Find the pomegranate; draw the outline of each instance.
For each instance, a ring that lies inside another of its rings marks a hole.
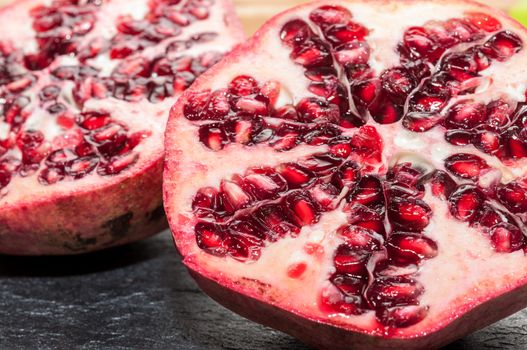
[[[453,0],[386,1],[323,1],[300,6],[271,19],[248,42],[234,50],[186,91],[172,110],[165,136],[166,160],[164,179],[165,208],[179,252],[202,289],[217,301],[248,318],[282,330],[315,347],[327,349],[431,349],[439,347],[527,306],[527,239],[527,117],[525,80],[527,31],[502,13],[476,3]]]
[[[4,30],[0,38],[0,219],[0,253],[26,255],[82,253],[129,242],[154,234],[166,226],[162,205],[163,134],[169,108],[180,94],[203,72],[218,61],[223,54],[244,37],[229,0],[71,0],[25,1],[18,2],[0,11],[0,17],[11,30]]]

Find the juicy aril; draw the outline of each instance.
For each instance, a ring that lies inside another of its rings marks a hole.
[[[362,1],[319,2],[298,7],[273,18],[250,40],[201,77],[172,110],[166,136],[167,159],[164,190],[166,208],[174,236],[185,263],[205,291],[222,304],[251,319],[285,331],[316,347],[332,349],[401,348],[436,348],[527,306],[527,241],[525,236],[527,215],[527,57],[525,29],[497,11],[475,3],[453,1]]]
[[[163,132],[169,109],[176,97],[243,36],[228,0],[72,0],[30,1],[19,1],[0,11],[3,28],[0,39],[0,252],[12,254],[63,254],[84,252],[132,241],[156,233],[166,225],[163,214],[161,193],[163,144]]]

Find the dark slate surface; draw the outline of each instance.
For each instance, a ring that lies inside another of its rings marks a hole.
[[[86,349],[112,348],[117,349],[222,349],[308,350],[301,343],[284,334],[255,324],[235,315],[217,304],[200,292],[179,261],[168,232],[143,242],[85,256],[45,258],[0,257],[0,349],[52,348],[67,349],[75,348]],[[527,309],[450,346],[448,350],[460,349],[469,350],[496,349],[527,349]]]

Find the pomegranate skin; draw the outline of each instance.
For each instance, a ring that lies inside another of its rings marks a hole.
[[[252,297],[242,293],[233,288],[229,288],[187,266],[191,275],[206,294],[221,305],[250,320],[281,331],[290,335],[310,346],[317,349],[353,350],[368,349],[384,350],[405,349],[411,350],[438,349],[510,315],[523,309],[526,305],[525,298],[527,291],[527,281],[512,290],[493,299],[483,303],[472,309],[458,318],[453,319],[444,327],[435,331],[415,337],[406,338],[382,338],[341,328],[313,319],[306,318],[263,301],[256,296]]]
[[[168,227],[162,203],[162,176],[164,164],[163,134],[169,108],[180,93],[176,92],[164,101],[164,107],[154,107],[144,110],[144,103],[135,109],[119,109],[118,104],[104,102],[102,109],[110,108],[110,112],[120,112],[121,116],[111,116],[126,126],[126,118],[137,118],[138,114],[149,121],[142,127],[151,133],[140,154],[139,160],[130,167],[113,175],[96,177],[95,170],[90,174],[91,178],[74,180],[82,183],[76,186],[70,181],[63,181],[64,186],[55,184],[46,187],[38,185],[37,174],[32,175],[35,181],[29,186],[11,186],[8,192],[18,192],[14,198],[4,194],[0,195],[0,254],[25,256],[34,255],[70,255],[87,253],[140,240],[158,233]],[[190,23],[192,35],[217,30],[218,37],[224,36],[228,42],[218,51],[223,53],[245,38],[241,23],[230,0],[216,0],[210,13],[221,17],[221,26],[210,28],[210,22]],[[103,22],[112,29],[97,27],[96,39],[104,39],[109,43],[114,35],[119,35],[117,28],[117,17],[127,14],[116,10],[115,5],[123,12],[135,11],[140,14],[156,3],[145,0],[139,8],[125,9],[117,1],[85,2],[103,7],[113,15],[96,17],[95,26]],[[25,20],[23,38],[27,37],[27,27],[31,27],[30,11],[40,6],[51,6],[47,0],[19,0],[0,8],[0,18],[19,26],[21,19]],[[41,87],[49,82],[52,69],[72,64],[59,62],[63,57],[59,55],[46,67],[38,70],[39,77],[44,76],[43,83],[36,80],[35,86]],[[122,62],[115,58],[106,58],[110,62],[108,66]],[[146,48],[151,56],[156,49],[152,46]],[[85,110],[81,107],[75,113],[79,114]],[[38,93],[31,103],[38,101]],[[208,20],[209,13],[201,20]],[[190,39],[190,35],[184,34],[186,39]],[[0,41],[6,38],[0,34]]]
[[[185,123],[178,123],[184,116],[183,109],[194,92],[224,86],[230,77],[225,78],[222,73],[232,74],[250,74],[252,70],[231,72],[237,64],[243,64],[247,52],[263,53],[261,42],[271,33],[276,34],[281,26],[289,20],[293,21],[299,12],[303,17],[312,9],[325,5],[335,5],[335,2],[319,1],[294,8],[279,15],[268,22],[247,42],[236,49],[218,64],[198,79],[191,90],[186,92],[172,109],[166,132],[165,144],[166,154],[164,180],[164,205],[177,248],[183,258],[183,262],[202,290],[220,304],[249,319],[285,332],[316,348],[327,349],[437,349],[526,307],[527,275],[525,268],[517,275],[496,277],[499,283],[481,287],[484,292],[466,290],[466,294],[443,307],[446,311],[435,313],[441,315],[421,327],[417,324],[401,331],[387,327],[383,329],[370,329],[358,326],[351,321],[342,321],[347,315],[339,319],[324,318],[302,309],[304,299],[295,305],[297,295],[274,293],[273,285],[243,272],[243,266],[234,272],[230,271],[237,266],[224,256],[212,257],[196,248],[196,237],[192,227],[195,221],[192,212],[185,210],[192,205],[184,201],[191,201],[187,186],[192,187],[191,183],[198,182],[211,173],[209,168],[218,169],[195,156],[190,163],[182,161],[185,150],[184,146],[195,145],[192,141],[177,140],[178,128]],[[444,0],[441,4],[465,4],[472,9],[496,15],[496,11],[471,1]],[[278,263],[269,265],[277,270],[259,271],[254,275],[261,277],[273,276],[269,280],[279,280],[282,266]],[[196,172],[195,180],[189,182],[182,168],[190,165]],[[462,288],[466,286],[455,286],[425,285],[427,289]],[[318,289],[319,285],[306,284],[298,295],[311,289]],[[525,29],[514,22],[513,27],[525,37]],[[358,1],[340,1],[336,4],[350,4],[349,8],[353,13],[353,4]],[[207,186],[217,186],[215,181],[201,181]],[[427,2],[415,0],[404,3],[417,4]],[[238,167],[235,171],[226,171],[229,175],[233,172],[238,175]],[[389,3],[396,7],[390,0],[375,3]],[[441,213],[445,216],[437,219],[446,219],[447,213]],[[287,252],[282,257],[295,252]],[[366,4],[374,1],[361,1]],[[513,22],[507,18],[508,25]]]
[[[158,155],[155,161],[143,169],[139,173],[99,188],[84,192],[75,192],[62,197],[5,206],[0,210],[0,251],[5,254],[16,255],[59,255],[84,253],[124,244],[142,239],[157,233],[168,226],[162,207],[161,194],[163,161]]]

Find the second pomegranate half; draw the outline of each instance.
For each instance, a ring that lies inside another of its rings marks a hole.
[[[0,253],[29,255],[82,253],[129,242],[154,234],[166,226],[162,204],[163,135],[169,109],[176,99],[198,76],[215,63],[244,36],[229,0],[23,0],[0,10],[0,19],[4,28],[0,34]]]
[[[167,162],[164,178],[165,207],[182,259],[205,292],[224,305],[249,318],[284,331],[313,346],[326,349],[435,349],[527,306],[527,104],[527,30],[498,11],[473,2],[455,1],[332,1],[307,4],[278,15],[257,32],[255,36],[198,79],[173,108],[166,133]]]

